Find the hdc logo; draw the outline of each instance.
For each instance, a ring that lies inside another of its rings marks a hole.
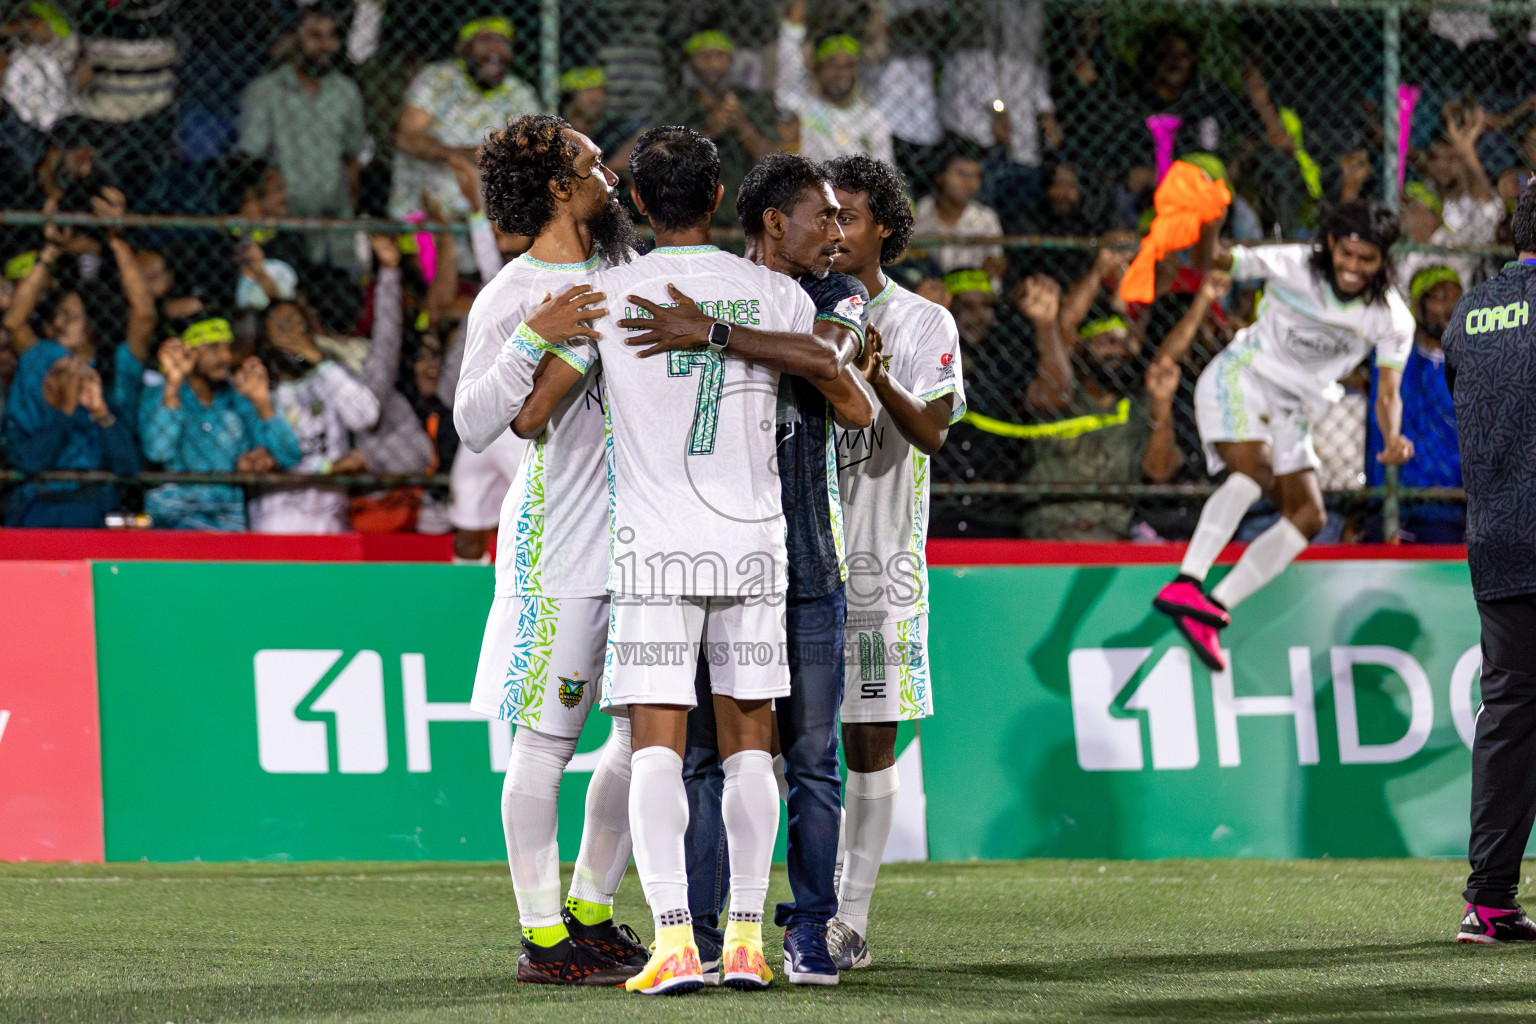
[[[254,665],[258,759],[262,770],[275,774],[326,774],[332,770],[331,748],[334,733],[335,769],[344,774],[379,774],[388,770],[389,758],[383,658],[374,650],[360,650],[336,672],[343,650],[264,649],[255,652]],[[487,718],[465,703],[428,701],[425,657],[418,652],[399,655],[407,772],[424,773],[432,771],[430,725],[436,722],[480,722],[488,726],[489,769],[497,774],[505,772],[511,751],[512,729],[510,722]],[[593,772],[603,750],[599,749],[575,755],[567,767],[568,772]]]
[[[1422,666],[1409,653],[1387,646],[1340,646],[1329,649],[1340,763],[1395,763],[1415,755],[1428,741],[1434,722],[1434,703],[1429,679]],[[1116,713],[1116,700],[1152,654],[1152,648],[1107,648],[1072,650],[1068,663],[1073,721],[1079,766],[1086,771],[1141,770],[1145,764],[1140,717]],[[1231,670],[1209,674],[1219,763],[1223,768],[1241,764],[1238,723],[1242,716],[1292,716],[1299,765],[1319,763],[1315,692],[1309,647],[1291,647],[1288,656],[1292,694],[1285,696],[1235,696]],[[1153,769],[1186,769],[1198,766],[1200,755],[1190,657],[1186,648],[1169,648],[1120,707],[1146,713]],[[1357,665],[1377,665],[1393,671],[1407,687],[1410,711],[1407,729],[1402,737],[1386,743],[1361,742],[1352,668]],[[1479,647],[1473,646],[1456,662],[1450,683],[1450,716],[1460,738],[1470,748],[1476,726],[1470,688],[1481,666]]]
[[[389,762],[382,659],[377,651],[361,650],[331,678],[331,671],[341,659],[343,650],[268,650],[257,651],[254,660],[259,764],[268,773],[327,773],[331,770],[330,731],[333,727],[337,769],[343,774],[375,774],[385,772]],[[418,653],[401,654],[400,663],[408,772],[431,772],[430,723],[440,721],[488,721],[465,703],[427,702],[424,656]],[[510,724],[493,720],[488,723],[491,770],[504,772],[511,746]],[[332,726],[322,715],[332,715]]]

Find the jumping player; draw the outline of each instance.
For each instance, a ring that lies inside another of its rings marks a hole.
[[[928,582],[924,552],[929,508],[928,460],[944,443],[949,427],[966,411],[958,329],[948,311],[887,279],[881,268],[903,258],[914,229],[901,175],[891,165],[862,154],[838,158],[826,166],[839,206],[844,243],[832,266],[862,282],[872,296],[869,318],[878,333],[879,352],[868,364],[868,378],[879,404],[871,429],[839,431],[837,451],[850,565],[845,678],[841,712],[844,751],[849,770],[845,799],[845,847],[836,914],[828,929],[833,960],[842,971],[872,963],[866,939],[871,898],[892,822],[898,783],[894,754],[898,722],[932,715],[933,701],[927,646]]]
[[[608,619],[603,413],[597,372],[571,348],[541,341],[593,335],[587,323],[606,312],[590,283],[600,264],[628,260],[636,237],[612,190],[616,180],[592,142],[554,117],[530,114],[489,138],[480,155],[487,210],[502,228],[536,238],[528,253],[506,265],[478,296],[469,316],[464,365],[456,392],[455,423],[466,446],[479,452],[503,437],[526,402],[541,361],[563,359],[581,370],[584,386],[543,416],[519,419],[522,435],[533,439],[501,510],[495,592],[470,703],[476,711],[517,724],[502,797],[503,823],[523,934],[518,981],[613,986],[633,975],[645,961],[645,949],[612,922],[612,900],[629,860],[628,809],[629,753],[627,722],[617,722],[588,790],[583,838],[569,897],[561,909],[556,805],[560,783],[595,698],[602,666]]]
[[[1220,223],[1206,226],[1206,262],[1237,280],[1265,279],[1265,294],[1255,323],[1241,331],[1201,374],[1195,392],[1197,423],[1211,473],[1229,470],[1226,480],[1206,502],[1176,580],[1159,591],[1153,606],[1170,616],[1204,663],[1215,671],[1226,667],[1219,636],[1236,605],[1279,575],[1322,529],[1326,520],[1310,426],[1343,393],[1337,382],[1374,349],[1380,378],[1375,413],[1383,437],[1382,464],[1399,466],[1413,456],[1413,443],[1401,434],[1400,383],[1415,331],[1414,317],[1392,285],[1391,247],[1399,233],[1396,215],[1374,204],[1347,203],[1325,214],[1317,244],[1223,248],[1215,236]],[[1282,517],[1251,544],[1231,572],[1206,595],[1202,588],[1210,568],[1250,507],[1265,495],[1277,503]]]

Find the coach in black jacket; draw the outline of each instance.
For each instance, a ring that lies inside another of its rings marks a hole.
[[[1536,327],[1531,311],[1536,302],[1536,186],[1534,182],[1520,195],[1513,222],[1513,237],[1520,256],[1498,275],[1468,292],[1456,307],[1443,338],[1447,380],[1452,388],[1468,508],[1466,533],[1472,582],[1482,625],[1482,705],[1477,716],[1473,753],[1470,859],[1472,869],[1465,895],[1468,906],[1457,940],[1478,943],[1536,940],[1536,927],[1515,902],[1521,864],[1536,812]]]

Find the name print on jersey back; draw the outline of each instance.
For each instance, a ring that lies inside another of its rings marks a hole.
[[[778,372],[700,347],[641,359],[616,320],[648,316],[636,303],[619,301],[599,327],[607,402],[613,558],[607,586],[615,595],[745,597],[782,593],[786,585],[784,524],[775,449]],[[715,319],[777,331],[808,332],[813,327],[815,308],[794,281],[715,248],[661,249],[604,275],[600,287],[615,298],[637,296],[657,306],[676,306],[666,291],[671,283]]]

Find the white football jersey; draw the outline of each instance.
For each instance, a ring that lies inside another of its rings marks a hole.
[[[1233,280],[1265,279],[1265,290],[1255,323],[1239,332],[1229,347],[1239,352],[1254,373],[1301,399],[1315,418],[1343,394],[1338,382],[1375,348],[1379,365],[1402,370],[1411,350],[1416,322],[1395,287],[1389,287],[1385,301],[1368,305],[1362,299],[1340,302],[1328,281],[1310,268],[1312,245],[1293,245],[1233,248]]]
[[[836,431],[839,478],[847,543],[847,621],[849,628],[905,620],[928,612],[928,580],[924,549],[929,513],[929,457],[906,442],[889,411],[878,403],[871,428]],[[952,394],[956,396],[950,422],[957,422],[966,409],[959,338],[949,311],[891,282],[870,303],[869,320],[882,334],[882,358],[891,377],[924,402]]]
[[[467,443],[488,444],[510,425],[532,388],[532,375],[546,349],[584,372],[584,377],[559,403],[543,433],[530,444],[501,508],[496,565],[497,596],[590,597],[603,595],[607,571],[607,515],[601,380],[590,350],[561,345],[545,346],[522,323],[547,294],[557,295],[575,284],[593,283],[599,268],[596,257],[580,264],[548,264],[525,255],[508,263],[476,299],[467,325],[463,368],[456,392],[455,421]]]
[[[775,452],[778,371],[754,363],[697,349],[642,358],[624,340],[632,334],[617,327],[617,319],[646,314],[626,300],[630,294],[670,306],[669,282],[716,318],[772,331],[811,332],[816,307],[796,281],[711,246],[663,247],[600,275],[597,287],[607,295],[610,316],[599,324],[609,435],[609,495],[612,511],[612,558],[607,589],[617,594],[741,597],[784,592],[787,585],[785,530]]]

